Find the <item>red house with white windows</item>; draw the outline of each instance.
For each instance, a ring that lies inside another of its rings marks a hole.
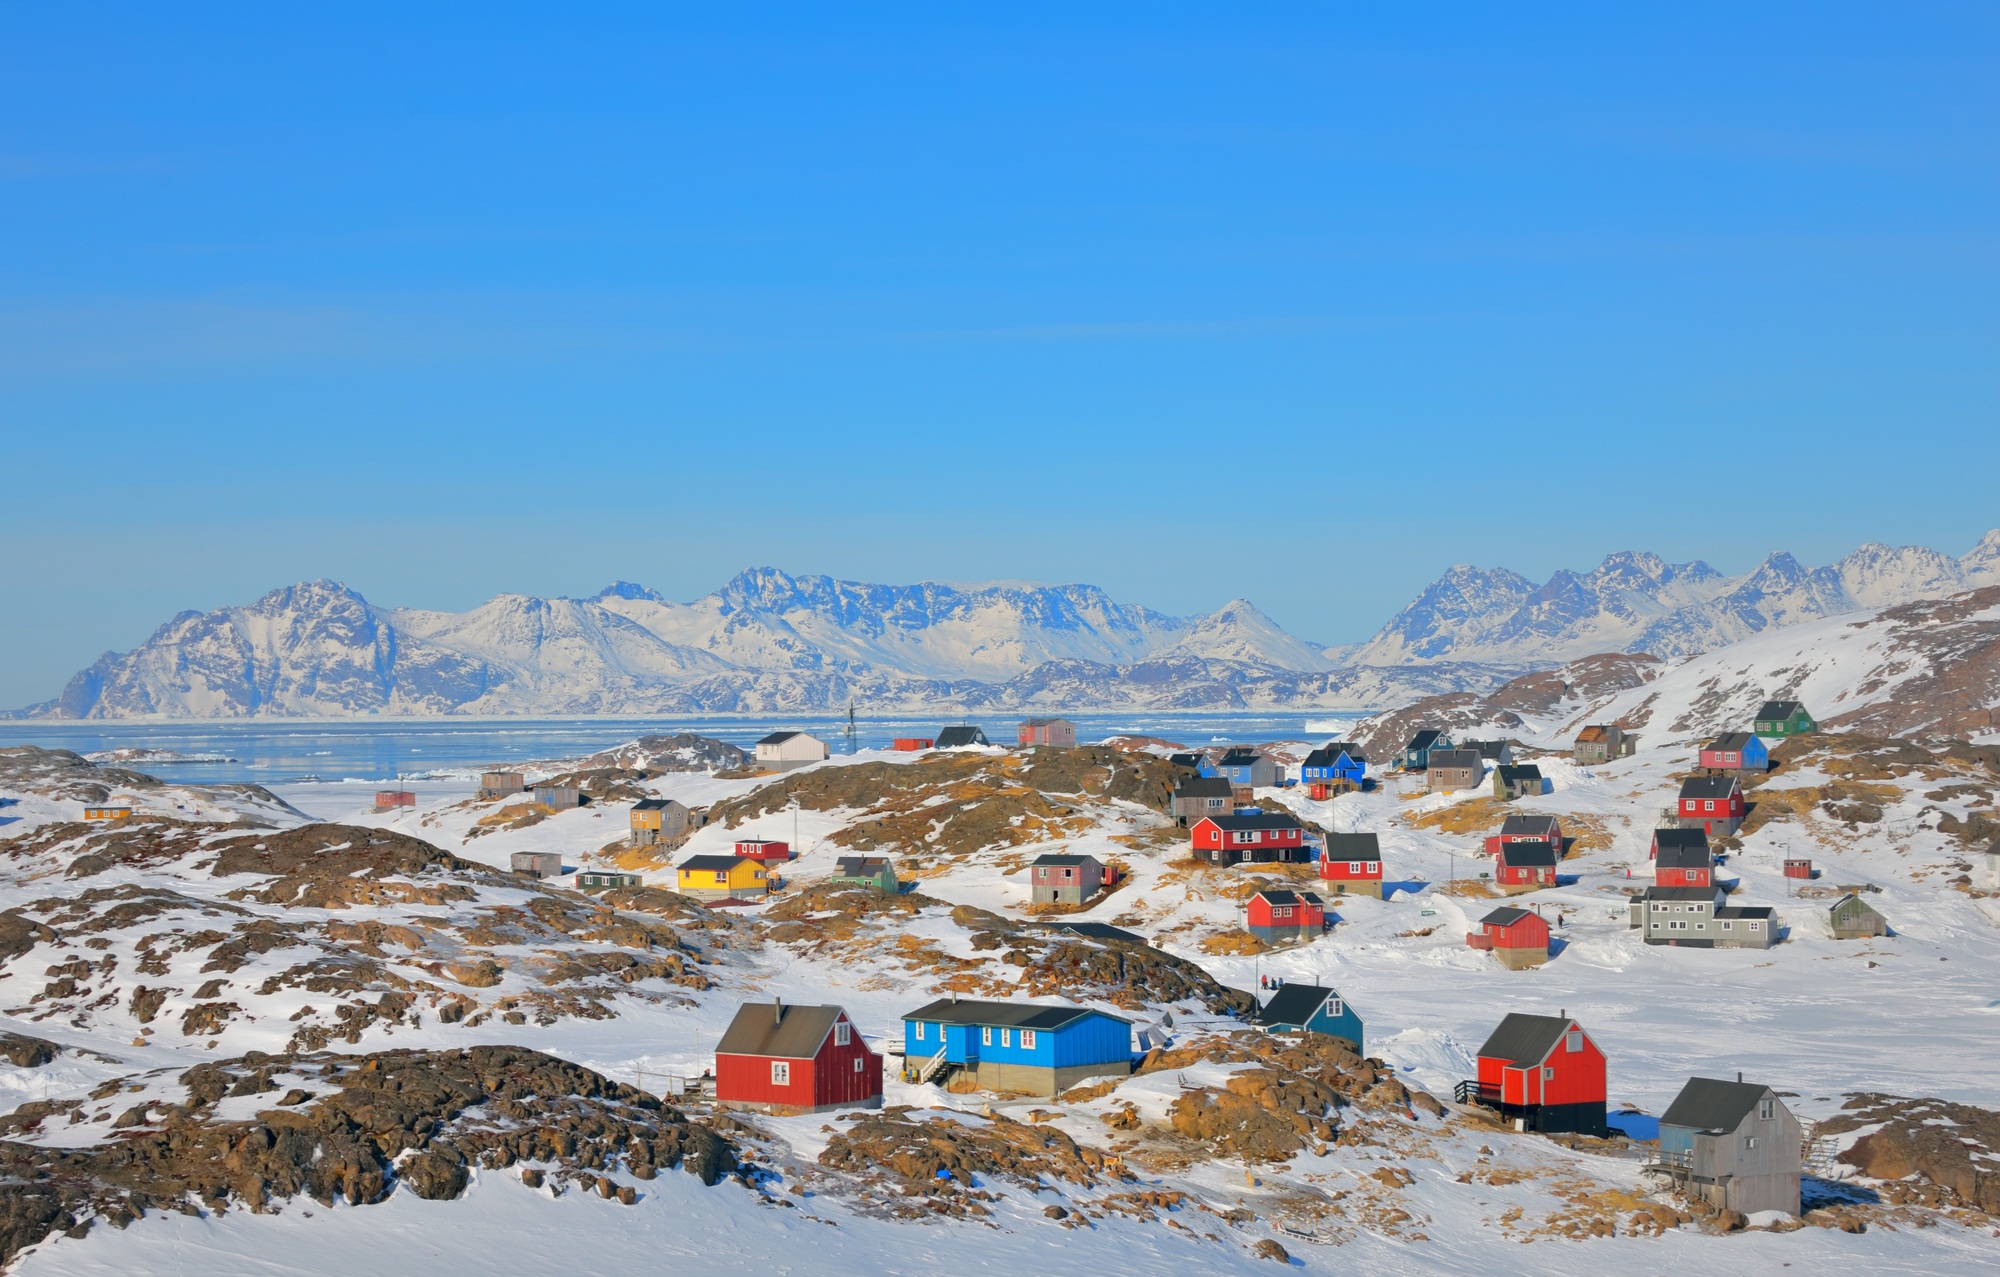
[[[1504,893],[1513,894],[1557,885],[1558,852],[1547,842],[1536,840],[1503,843],[1496,858],[1494,878]]]
[[[1746,809],[1742,788],[1734,775],[1690,777],[1684,781],[1679,796],[1678,811],[1681,827],[1701,829],[1709,838],[1733,836],[1740,826]]]
[[[1201,817],[1190,826],[1190,851],[1196,858],[1223,865],[1250,862],[1260,863],[1301,861],[1305,858],[1304,828],[1297,819],[1287,814],[1240,811],[1232,814]]]
[[[1325,931],[1325,913],[1323,900],[1314,892],[1272,889],[1258,892],[1249,898],[1245,907],[1245,925],[1252,935],[1268,944],[1279,945],[1308,942]]]
[[[1550,929],[1540,914],[1511,907],[1503,907],[1494,910],[1482,919],[1477,929],[1466,936],[1468,947],[1491,952],[1508,969],[1520,969],[1542,965],[1549,960]]]
[[[1563,848],[1564,837],[1558,817],[1548,814],[1522,814],[1507,817],[1498,833],[1487,838],[1485,842],[1486,853],[1498,857],[1504,846],[1515,843],[1540,842],[1549,846],[1559,859]]]
[[[735,844],[735,856],[754,859],[763,863],[782,862],[795,858],[789,844],[783,841],[754,838],[739,840]]]
[[[1509,1013],[1478,1052],[1478,1078],[1459,1084],[1456,1097],[1461,1103],[1474,1102],[1496,1110],[1520,1130],[1547,1133],[1576,1133],[1602,1137],[1608,1134],[1606,1122],[1606,1059],[1587,1032],[1565,1012],[1557,1017]]]
[[[833,1006],[791,1006],[775,1002],[742,1004],[716,1049],[716,1099],[722,1106],[782,1114],[794,1114],[853,1107],[881,1107],[883,1091],[883,1057],[870,1050],[843,1009]]]
[[[1336,894],[1354,894],[1381,897],[1383,889],[1383,869],[1378,835],[1372,832],[1342,834],[1334,833],[1326,834],[1325,845],[1319,864],[1319,877],[1329,885]]]
[[[1698,828],[1656,829],[1650,853],[1655,865],[1656,885],[1664,887],[1713,887],[1714,858],[1705,832]]]

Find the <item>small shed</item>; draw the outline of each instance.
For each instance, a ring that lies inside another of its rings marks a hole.
[[[575,885],[583,889],[607,889],[636,888],[643,885],[643,876],[636,873],[615,871],[591,870],[578,873]]]
[[[1850,891],[1838,899],[1828,910],[1829,924],[1833,938],[1839,940],[1888,936],[1890,929],[1885,917],[1862,899],[1859,893]]]
[[[1314,892],[1283,889],[1267,889],[1253,894],[1245,901],[1245,928],[1259,941],[1277,947],[1308,943],[1325,931],[1325,913],[1323,900]]]
[[[1427,788],[1429,792],[1449,792],[1477,788],[1484,774],[1484,764],[1478,752],[1472,749],[1452,749],[1434,748],[1428,752],[1428,766],[1426,770]]]
[[[980,727],[972,725],[954,725],[941,729],[936,738],[935,749],[947,749],[971,747],[986,747],[992,744]]]
[[[1763,1211],[1800,1212],[1804,1128],[1770,1087],[1744,1082],[1740,1072],[1735,1082],[1692,1077],[1660,1118],[1657,1161],[1645,1169],[1666,1174],[1683,1194],[1701,1199],[1718,1210],[1733,1210],[1745,1215]]]
[[[509,860],[512,872],[542,879],[559,878],[563,874],[562,859],[560,853],[537,852],[513,852]]]
[[[694,828],[693,812],[687,806],[674,799],[647,799],[635,804],[629,814],[630,844],[635,847],[659,845],[671,848],[683,841]]]
[[[1018,730],[1018,744],[1025,746],[1072,747],[1077,744],[1076,727],[1074,722],[1064,718],[1050,717],[1046,718],[1031,718],[1020,723]]]
[[[716,1048],[716,1101],[723,1107],[783,1114],[803,1114],[855,1107],[880,1108],[883,1094],[883,1057],[870,1049],[843,1009],[836,1006],[790,1006],[776,1002],[742,1004]]]
[[[1044,854],[1031,862],[1031,900],[1037,904],[1080,905],[1101,890],[1107,880],[1106,866],[1093,856],[1086,854]]]
[[[1789,879],[1802,880],[1811,880],[1815,875],[1813,861],[1809,858],[1786,858],[1783,862],[1783,876]]]
[[[378,812],[384,812],[401,808],[414,808],[416,804],[416,796],[413,791],[401,790],[376,791],[374,810]]]
[[[1287,982],[1252,1017],[1252,1022],[1268,1030],[1315,1033],[1346,1040],[1358,1054],[1364,1049],[1364,1026],[1362,1020],[1335,989],[1311,984]]]
[[[1547,783],[1539,767],[1533,764],[1515,765],[1503,764],[1495,767],[1493,774],[1493,797],[1505,801],[1531,796],[1540,796],[1548,792]]]
[[[481,774],[479,783],[478,796],[482,798],[503,797],[521,793],[527,788],[525,774],[517,771],[489,771]]]
[[[545,784],[534,787],[533,800],[536,804],[556,810],[567,810],[583,805],[584,797],[579,787],[574,785]]]
[[[892,860],[886,857],[844,857],[836,860],[836,870],[829,880],[834,885],[867,887],[893,895],[900,889]]]
[[[893,739],[891,749],[896,752],[917,752],[932,748],[935,743],[934,738],[914,737],[898,737]]]
[[[83,816],[84,821],[92,823],[107,822],[121,822],[131,819],[134,809],[128,804],[102,804],[85,806]]]
[[[1330,833],[1325,836],[1325,846],[1319,862],[1319,876],[1337,895],[1364,895],[1381,898],[1383,891],[1383,866],[1378,835],[1374,832]]]
[[[1537,912],[1501,906],[1482,918],[1477,929],[1467,935],[1467,945],[1472,948],[1490,951],[1504,967],[1518,970],[1545,964],[1549,959],[1550,930],[1546,922]]]

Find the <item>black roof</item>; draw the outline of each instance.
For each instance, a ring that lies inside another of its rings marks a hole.
[[[1302,827],[1301,822],[1288,813],[1270,813],[1256,811],[1205,816],[1200,819],[1212,822],[1225,831]]]
[[[1659,1119],[1661,1125],[1705,1131],[1734,1132],[1765,1096],[1771,1093],[1770,1088],[1760,1084],[1695,1077],[1690,1079]]]
[[[1169,755],[1168,760],[1171,765],[1182,767],[1198,769],[1205,760],[1202,754],[1195,752],[1178,752]]]
[[[658,799],[641,800],[633,805],[632,811],[664,810],[672,800]]]
[[[1756,715],[1756,720],[1780,720],[1788,718],[1803,709],[1802,704],[1795,700],[1772,700],[1764,703]]]
[[[1548,838],[1560,827],[1558,817],[1548,814],[1517,814],[1508,816],[1503,822],[1500,832],[1502,838],[1520,836]]]
[[[716,1054],[763,1056],[792,1059],[812,1059],[836,1023],[846,1013],[838,1006],[797,1006],[769,1003],[743,1003],[716,1048]]]
[[[1220,766],[1244,766],[1253,764],[1263,757],[1256,750],[1245,747],[1231,747],[1224,754],[1218,764]]]
[[[1433,768],[1483,768],[1483,760],[1478,750],[1469,748],[1433,748],[1428,756],[1428,767]]]
[[[751,858],[729,855],[710,854],[693,856],[675,867],[681,870],[729,870]]]
[[[1711,751],[1740,752],[1757,738],[1750,732],[1727,732],[1719,735],[1708,742],[1703,748]]]
[[[1096,922],[1054,921],[1035,924],[1043,929],[1056,932],[1063,932],[1086,938],[1101,940],[1117,940],[1140,944],[1148,943],[1142,935],[1107,924]]]
[[[1073,1006],[1048,1006],[1022,1002],[959,1000],[947,998],[938,1000],[903,1015],[902,1019],[976,1026],[1015,1027],[1042,1030],[1055,1030],[1095,1013],[1126,1024],[1132,1023],[1120,1017]]]
[[[991,744],[979,726],[965,725],[955,725],[941,729],[935,739],[934,744],[935,748],[951,748],[972,745],[980,745]]]
[[[1504,927],[1509,926],[1530,915],[1530,911],[1512,907],[1500,907],[1495,909],[1481,919],[1482,925],[1490,923]]]
[[[1325,836],[1326,859],[1336,861],[1380,861],[1379,836],[1373,832],[1352,833],[1330,833]]]
[[[1102,862],[1087,854],[1058,854],[1052,853],[1039,856],[1031,862],[1031,866],[1080,867],[1087,863],[1101,866]]]
[[[1574,1022],[1570,1018],[1509,1013],[1477,1052],[1480,1058],[1495,1058],[1518,1064],[1536,1064],[1548,1056]]]
[[[1687,778],[1683,783],[1679,795],[1681,799],[1724,799],[1739,788],[1735,777],[1723,776],[1715,777],[1701,776]]]
[[[757,745],[778,744],[804,734],[796,731],[782,731],[770,734],[756,742]]]
[[[1304,1026],[1324,1005],[1329,998],[1339,996],[1334,988],[1305,984],[1296,984],[1288,982],[1279,989],[1271,999],[1252,1016],[1253,1022],[1265,1026]]]
[[[886,857],[841,857],[836,862],[836,872],[838,876],[851,877],[872,877],[878,869],[891,866],[891,861]]]
[[[1537,840],[1502,843],[1498,859],[1501,864],[1510,867],[1536,867],[1553,866],[1557,864],[1556,848],[1549,842]]]
[[[1509,742],[1505,740],[1467,741],[1463,747],[1472,749],[1479,753],[1483,758],[1496,759],[1509,748]]]
[[[1436,745],[1444,736],[1442,731],[1435,729],[1422,729],[1415,734],[1406,747],[1406,751],[1412,751],[1428,749]]]
[[[1654,832],[1654,846],[1656,850],[1664,850],[1670,847],[1682,849],[1698,848],[1706,853],[1709,847],[1706,831],[1700,828],[1656,828]]]
[[[1330,767],[1344,754],[1351,762],[1366,763],[1366,756],[1356,745],[1343,742],[1331,742],[1310,752],[1303,761],[1302,765],[1308,767]]]
[[[1699,844],[1678,841],[1671,844],[1663,842],[1659,844],[1655,858],[1657,867],[1675,869],[1712,868],[1714,861],[1705,838]]]
[[[1772,906],[1731,906],[1718,908],[1714,915],[1719,919],[1737,920],[1742,919],[1775,919],[1776,911]]]
[[[1253,893],[1257,897],[1261,897],[1269,903],[1278,905],[1305,904],[1323,905],[1323,900],[1314,892],[1302,890],[1296,891],[1288,889],[1268,889]]]
[[[1228,797],[1235,791],[1227,778],[1194,776],[1182,778],[1176,782],[1173,792],[1175,798],[1195,798]]]
[[[1503,783],[1513,784],[1520,781],[1533,780],[1540,781],[1543,777],[1537,764],[1524,764],[1522,765],[1502,765],[1497,768],[1498,774]]]

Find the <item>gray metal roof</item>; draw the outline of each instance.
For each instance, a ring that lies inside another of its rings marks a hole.
[[[1460,748],[1442,749],[1433,748],[1428,756],[1428,766],[1433,769],[1444,768],[1467,768],[1478,769],[1483,767],[1483,761],[1477,749]]]
[[[1503,740],[1482,740],[1465,742],[1465,747],[1475,750],[1484,758],[1497,760],[1502,753],[1508,750],[1510,742]]]
[[[1509,1013],[1476,1053],[1481,1058],[1495,1058],[1517,1064],[1530,1065],[1539,1063],[1560,1043],[1564,1034],[1574,1023],[1571,1018]]]
[[[1557,864],[1558,859],[1556,849],[1550,842],[1536,840],[1501,843],[1498,860],[1500,864],[1509,867],[1551,867]]]
[[[708,854],[694,856],[676,866],[677,869],[709,870],[728,870],[752,858],[729,855]]]
[[[1524,764],[1522,765],[1500,765],[1497,770],[1502,781],[1509,784],[1527,780],[1539,780],[1544,779],[1538,765]]]
[[[743,1003],[716,1048],[717,1055],[742,1055],[797,1059],[813,1059],[835,1025],[846,1013],[838,1006],[796,1006],[774,1003]]]
[[[1733,1132],[1754,1111],[1760,1100],[1773,1093],[1769,1087],[1759,1084],[1696,1077],[1690,1078],[1659,1120],[1661,1125],[1704,1131]]]
[[[1309,767],[1332,767],[1344,754],[1350,761],[1365,764],[1366,760],[1365,754],[1356,746],[1345,742],[1331,742],[1310,752],[1303,761],[1302,766]]]
[[[647,799],[634,804],[633,811],[645,811],[664,810],[671,807],[684,807],[685,805],[673,799]]]
[[[1547,814],[1517,814],[1508,816],[1503,822],[1500,832],[1502,838],[1516,837],[1552,838],[1560,827],[1558,817]]]
[[[1233,747],[1225,752],[1218,765],[1227,767],[1252,765],[1264,756],[1253,749],[1245,747]]]
[[[1788,718],[1803,708],[1801,703],[1795,700],[1772,700],[1764,703],[1755,717],[1758,721],[1769,720],[1780,720]]]
[[[1705,854],[1710,850],[1706,831],[1700,828],[1661,828],[1654,831],[1654,847],[1657,853],[1670,847],[1683,850],[1696,847]]]
[[[1725,799],[1740,788],[1735,778],[1730,776],[1702,776],[1686,778],[1678,795],[1682,799]]]
[[[1085,854],[1051,854],[1039,855],[1034,861],[1030,862],[1031,866],[1071,867],[1080,867],[1086,864],[1101,865],[1096,857]]]
[[[1231,814],[1204,816],[1202,820],[1212,822],[1225,831],[1296,828],[1302,827],[1301,822],[1289,814],[1257,812],[1239,812]]]
[[[1177,752],[1169,755],[1168,761],[1171,765],[1192,768],[1198,768],[1204,760],[1204,755],[1197,752]]]
[[[1099,940],[1115,940],[1144,945],[1148,943],[1144,937],[1136,933],[1104,923],[1068,921],[1053,921],[1034,924],[1045,930],[1070,934],[1081,937]]]
[[[1338,996],[1336,989],[1309,984],[1296,984],[1288,982],[1278,990],[1272,998],[1251,1017],[1253,1022],[1267,1027],[1290,1026],[1303,1027],[1325,1004],[1329,998]]]
[[[954,725],[941,729],[935,739],[935,748],[951,748],[977,744],[982,745],[990,743],[980,727],[971,725]]]
[[[1717,918],[1730,920],[1747,919],[1775,919],[1776,911],[1772,906],[1731,906],[1718,908],[1715,912]]]
[[[1656,886],[1646,887],[1640,894],[1642,899],[1674,901],[1717,900],[1724,894],[1719,886]]]
[[[1704,838],[1700,843],[1677,841],[1673,843],[1662,842],[1658,846],[1655,859],[1658,868],[1681,869],[1713,868],[1714,862],[1712,854]]]
[[[1504,927],[1512,925],[1527,916],[1531,916],[1530,911],[1512,907],[1500,907],[1495,909],[1481,919],[1482,925],[1490,923]]]
[[[1266,889],[1253,894],[1262,898],[1268,903],[1278,905],[1304,904],[1323,905],[1323,900],[1314,892],[1302,890],[1296,891],[1288,889]]]
[[[838,876],[851,877],[872,877],[880,869],[891,866],[891,861],[885,857],[843,857],[836,860],[836,872]]]
[[[1432,748],[1445,736],[1442,731],[1434,729],[1422,729],[1415,734],[1406,747],[1407,752]]]
[[[1719,735],[1707,743],[1703,748],[1710,751],[1741,752],[1752,740],[1756,739],[1752,733],[1744,732],[1730,732]]]
[[[901,1019],[975,1026],[1013,1027],[1043,1030],[1056,1030],[1087,1016],[1095,1014],[1130,1025],[1129,1020],[1079,1007],[993,1001],[957,1000],[947,998],[938,1000],[903,1015]]]
[[[1183,777],[1175,785],[1173,796],[1177,798],[1195,798],[1228,797],[1234,792],[1233,787],[1226,777]]]
[[[779,744],[803,734],[796,731],[783,731],[770,734],[758,740],[755,745]]]
[[[1326,860],[1377,861],[1381,859],[1378,834],[1372,832],[1330,833],[1325,836]]]

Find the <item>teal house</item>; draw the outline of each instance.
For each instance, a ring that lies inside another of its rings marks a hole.
[[[1253,1022],[1268,1030],[1317,1033],[1347,1040],[1360,1053],[1364,1044],[1364,1026],[1360,1017],[1335,989],[1315,985],[1286,983],[1253,1017]]]
[[[1783,738],[1816,732],[1817,724],[1801,703],[1794,700],[1772,700],[1764,703],[1756,717],[1753,730],[1758,737]]]

